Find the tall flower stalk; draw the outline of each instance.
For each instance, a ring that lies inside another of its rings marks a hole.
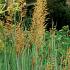
[[[39,50],[41,47],[43,51],[42,45],[43,47],[43,40],[44,42],[43,38],[44,40],[45,28],[45,18],[47,14],[46,9],[46,4],[47,6],[46,2],[47,4],[46,0],[37,0],[36,3],[36,5],[35,5],[32,19],[31,33],[31,40],[33,44],[34,44],[32,48],[34,49],[32,53],[33,55],[32,58],[32,70],[38,70],[44,67],[42,67],[43,65],[42,66],[43,58],[43,54],[40,58],[40,60],[38,54],[39,54]],[[40,63],[41,64],[38,63],[39,61]],[[33,54],[33,53],[34,53],[35,54]]]
[[[41,46],[43,38],[45,31],[45,25],[44,27],[45,21],[45,17],[47,13],[46,12],[46,0],[37,0],[36,4],[34,9],[33,18],[31,29],[32,36],[32,40],[39,48]]]

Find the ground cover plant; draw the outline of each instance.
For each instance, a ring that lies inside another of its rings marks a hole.
[[[46,31],[46,27],[45,23],[46,21],[46,17],[49,13],[48,11],[47,0],[37,0],[35,5],[34,6],[33,12],[32,15],[32,19],[31,17],[29,22],[29,19],[26,24],[27,12],[27,5],[25,0],[18,0],[14,1],[12,0],[8,0],[5,2],[4,0],[0,0],[0,70],[70,70],[70,33],[69,26],[63,26],[61,30],[57,31],[56,26],[55,27],[52,19],[52,26],[49,31],[47,29]],[[30,23],[29,27],[25,25],[27,25],[27,23]]]

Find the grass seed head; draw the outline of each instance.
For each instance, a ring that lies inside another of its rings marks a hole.
[[[45,25],[44,27],[45,21],[45,17],[47,13],[46,12],[46,0],[37,0],[34,11],[33,15],[32,24],[31,28],[32,40],[36,45],[40,47],[42,43],[44,34],[45,32]]]
[[[24,33],[22,29],[19,25],[17,25],[16,30],[16,50],[17,54],[20,54],[22,49],[23,47],[24,49]]]

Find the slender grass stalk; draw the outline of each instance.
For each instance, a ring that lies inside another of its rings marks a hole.
[[[51,46],[52,52],[51,56],[53,69],[56,70],[58,69],[57,60],[57,50],[56,41],[55,37],[56,39],[55,35],[55,31],[54,28],[52,28],[51,33],[51,39],[52,43]]]

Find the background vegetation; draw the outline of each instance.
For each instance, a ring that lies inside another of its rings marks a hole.
[[[70,70],[70,38],[69,21],[68,23],[70,17],[69,12],[69,6],[66,5],[66,1],[64,0],[55,0],[51,1],[45,0],[38,0],[34,3],[29,1],[30,2],[23,0],[17,0],[15,1],[11,0],[3,1],[5,0],[0,0],[0,70]],[[50,28],[48,25],[48,24],[50,25],[51,24]],[[56,25],[57,22],[57,27]],[[62,26],[65,25],[67,26]],[[49,20],[50,18],[50,22]],[[48,29],[50,30],[47,30]]]

